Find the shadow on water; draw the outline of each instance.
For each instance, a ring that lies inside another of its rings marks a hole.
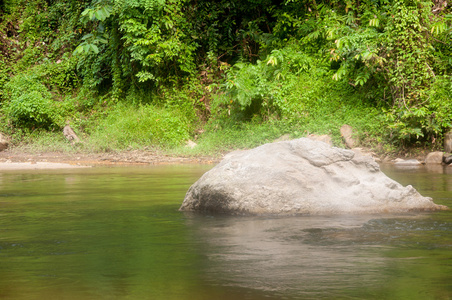
[[[188,187],[212,166],[167,166],[140,168],[94,168],[90,170],[10,172],[0,172],[0,299],[249,299],[450,299],[452,295],[452,211],[395,215],[272,217],[237,217],[183,213],[177,211]],[[405,185],[411,184],[426,196],[432,197],[436,203],[452,207],[452,184],[449,170],[407,169],[383,168],[388,175]]]

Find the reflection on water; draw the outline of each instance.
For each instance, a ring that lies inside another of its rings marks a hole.
[[[212,166],[168,166],[140,168],[99,168],[63,171],[0,172],[0,299],[324,299],[450,299],[452,295],[452,211],[395,215],[283,217],[235,217],[180,213],[178,209],[189,186]],[[384,167],[384,172],[404,185],[411,184],[423,194],[432,197],[436,203],[452,207],[452,176],[448,169],[399,169]]]
[[[380,255],[373,255],[377,251],[369,248],[380,246],[353,245],[349,242],[357,239],[352,236],[347,236],[347,230],[357,229],[370,219],[364,218],[307,218],[262,219],[258,218],[248,218],[212,220],[202,221],[194,217],[195,225],[198,229],[199,238],[205,242],[205,247],[209,250],[206,254],[207,263],[205,273],[206,279],[218,284],[276,292],[283,295],[314,296],[330,296],[344,289],[356,288],[365,283],[378,284],[381,278],[377,271],[386,263]]]
[[[203,246],[206,251],[205,279],[213,284],[273,292],[272,294],[297,299],[327,299],[344,297],[355,297],[367,299],[396,299],[392,296],[402,293],[412,294],[438,292],[439,296],[451,295],[452,287],[444,280],[452,275],[450,265],[445,268],[441,266],[442,260],[450,259],[452,226],[450,222],[436,222],[432,224],[427,215],[405,215],[397,217],[389,216],[358,216],[354,217],[340,216],[331,217],[273,218],[246,217],[238,218],[217,217],[212,219],[195,217],[189,220],[190,225],[196,228],[196,238],[203,241]],[[400,270],[394,268],[399,259],[393,255],[400,256],[406,261]],[[392,272],[408,272],[400,281]],[[415,274],[402,269],[413,263],[417,266],[412,270]],[[411,283],[407,286],[402,282],[411,277]],[[421,254],[413,254],[418,248],[423,249]],[[440,277],[444,275],[443,282],[435,282]],[[433,235],[433,239],[427,239],[429,234]],[[424,275],[419,276],[420,270]]]
[[[382,170],[389,176],[395,179],[404,185],[411,184],[425,196],[429,196],[433,198],[435,203],[445,205],[452,209],[452,205],[450,200],[452,196],[452,165],[447,166],[437,165],[428,165],[409,168],[399,167],[394,167],[390,165],[383,165]]]

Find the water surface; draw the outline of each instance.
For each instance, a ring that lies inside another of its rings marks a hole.
[[[317,217],[230,217],[181,213],[178,209],[189,186],[212,166],[183,165],[179,166],[95,168],[87,169],[43,171],[0,171],[0,299],[277,299],[451,299],[452,293],[452,211],[395,215],[382,215]],[[404,169],[384,168],[385,172],[405,185],[411,184],[424,195],[432,197],[436,203],[452,207],[452,169]]]

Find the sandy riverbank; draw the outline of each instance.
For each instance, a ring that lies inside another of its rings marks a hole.
[[[0,171],[5,170],[29,170],[52,169],[62,169],[83,168],[88,168],[91,166],[80,165],[76,165],[64,163],[46,162],[15,162],[7,161],[5,162],[0,162]]]
[[[90,167],[104,165],[148,165],[171,164],[190,164],[194,163],[205,164],[217,163],[222,158],[208,157],[190,157],[172,156],[150,151],[132,151],[101,153],[75,153],[57,152],[33,153],[22,151],[15,149],[10,149],[0,152],[0,170],[50,169],[76,168],[85,167]]]

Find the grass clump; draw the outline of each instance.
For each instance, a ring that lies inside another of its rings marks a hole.
[[[151,105],[136,105],[117,104],[108,114],[103,120],[101,120],[90,137],[89,141],[89,145],[93,150],[102,151],[139,149],[151,146],[151,147],[170,148],[179,146],[189,139],[189,123],[176,111],[171,111]]]

